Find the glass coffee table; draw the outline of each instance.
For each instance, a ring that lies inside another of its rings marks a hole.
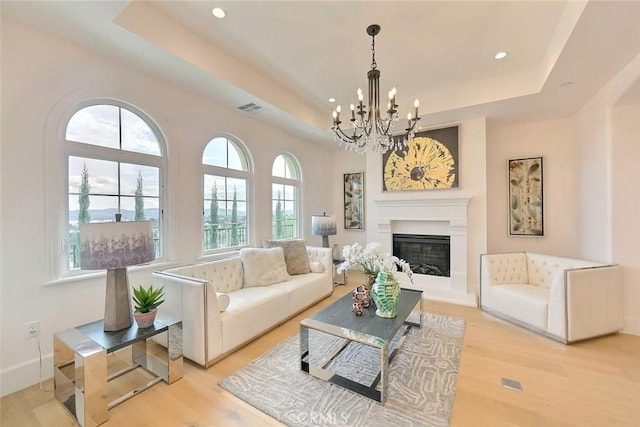
[[[363,310],[362,316],[356,316],[351,310],[353,301],[351,293],[347,294],[322,310],[300,322],[301,369],[306,372],[318,378],[346,388],[376,401],[384,405],[387,396],[388,376],[389,364],[397,352],[410,328],[415,327],[421,328],[423,313],[422,291],[402,288],[397,309],[398,317],[391,319],[383,318],[376,315],[374,304]],[[352,341],[375,348],[380,351],[380,370],[378,375],[370,386],[345,377],[327,368],[330,364]],[[345,339],[344,344],[330,355],[323,358],[320,364],[312,364],[310,356],[309,330],[313,330]],[[408,325],[394,350],[389,353],[389,346],[392,340],[404,325]],[[419,303],[419,323],[406,320],[412,311]]]

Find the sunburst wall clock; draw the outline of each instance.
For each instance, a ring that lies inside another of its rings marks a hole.
[[[399,191],[453,188],[458,187],[458,126],[420,132],[412,139],[408,141],[407,146],[402,150],[390,151],[383,154],[383,191]]]

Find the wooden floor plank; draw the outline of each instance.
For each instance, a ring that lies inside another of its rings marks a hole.
[[[640,426],[640,337],[620,334],[587,341],[567,346],[490,316],[475,308],[428,301],[424,305],[427,311],[466,319],[466,327],[456,395],[451,422],[451,426],[581,426]],[[298,332],[299,321],[351,291],[363,278],[355,272],[349,275],[349,285],[338,286],[332,296],[293,318],[206,370],[185,360],[184,378],[169,386],[162,382],[117,406],[109,412],[110,420],[103,425],[107,427],[180,426],[185,427],[277,426],[281,424],[220,388],[217,382],[294,333]],[[53,393],[40,390],[38,384],[2,398],[0,425],[4,427],[52,427],[73,425],[72,419],[53,397]],[[503,377],[519,381],[525,389],[521,392],[503,388],[500,382]],[[51,381],[44,383],[44,390],[51,390]]]

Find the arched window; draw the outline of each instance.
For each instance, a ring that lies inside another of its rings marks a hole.
[[[300,203],[300,169],[296,160],[291,154],[282,154],[277,156],[273,163],[272,170],[272,233],[273,239],[283,239],[296,238],[300,236],[300,225],[299,221]]]
[[[209,142],[205,148],[202,159],[203,164],[204,190],[203,229],[203,251],[209,251],[225,248],[244,246],[249,243],[249,232],[248,228],[250,209],[248,202],[248,191],[250,175],[250,166],[249,157],[245,149],[239,142],[227,137],[216,137]]]
[[[114,221],[116,213],[121,213],[122,221],[151,220],[153,224],[156,259],[162,257],[162,198],[161,185],[164,167],[164,143],[158,130],[150,119],[131,107],[115,104],[92,105],[82,108],[73,115],[66,126],[65,138],[67,147],[68,189],[68,239],[69,245],[67,271],[80,269],[79,223]]]

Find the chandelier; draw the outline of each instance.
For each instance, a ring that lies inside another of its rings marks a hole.
[[[340,145],[344,144],[345,148],[361,153],[372,151],[383,153],[392,150],[403,149],[406,145],[407,141],[415,136],[416,125],[420,119],[418,115],[419,100],[414,101],[414,114],[408,113],[407,118],[407,127],[403,133],[392,133],[395,124],[399,121],[396,100],[396,88],[394,87],[388,94],[389,99],[386,112],[381,111],[380,101],[379,82],[380,75],[375,58],[375,36],[379,34],[381,27],[375,23],[367,27],[367,34],[372,37],[372,59],[371,70],[367,72],[368,84],[368,107],[363,104],[363,94],[361,88],[357,90],[358,106],[350,105],[351,113],[351,129],[346,132],[340,127],[342,123],[340,119],[341,108],[339,104],[332,113],[334,138]]]

